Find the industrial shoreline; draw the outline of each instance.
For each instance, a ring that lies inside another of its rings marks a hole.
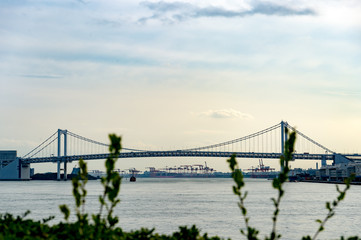
[[[232,172],[219,172],[209,166],[208,167],[206,161],[205,164],[184,165],[157,169],[154,167],[147,167],[150,169],[143,172],[133,168],[124,170],[116,169],[115,171],[119,173],[124,179],[149,178],[232,178]],[[359,173],[361,168],[361,164],[357,163],[350,164],[327,165],[323,166],[319,169],[305,169],[297,168],[291,169],[288,176],[290,182],[328,183],[329,184],[344,184],[344,180],[349,177],[351,173]],[[252,167],[248,169],[239,169],[242,171],[244,178],[250,178],[273,179],[278,177],[280,171],[275,171],[275,169],[264,165],[261,158],[257,167]],[[31,180],[56,180],[56,173],[44,173],[31,176]],[[105,176],[105,172],[98,170],[87,171],[89,180],[95,180]],[[72,173],[67,175],[69,179],[76,177],[80,169],[74,166]],[[361,179],[360,174],[355,174],[356,177],[351,184],[356,185],[361,185]]]

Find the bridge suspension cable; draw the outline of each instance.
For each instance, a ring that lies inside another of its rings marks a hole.
[[[28,153],[23,156],[22,158],[26,158],[26,157],[30,158],[38,153],[48,146],[51,145],[49,144],[53,142],[59,137],[57,137],[49,143],[40,149],[40,150],[33,154],[32,153],[38,149],[44,144],[57,134],[58,133],[57,131],[48,138],[40,144],[35,148]],[[31,153],[32,155],[29,157],[28,157]]]
[[[293,127],[291,126],[286,122],[286,124],[285,122],[287,128],[291,129],[291,130],[296,132],[299,136],[301,136],[309,141],[314,144],[321,148],[330,153],[335,154],[335,152],[326,147],[325,147],[312,139],[307,136]]]
[[[47,144],[36,152],[34,153],[30,156],[28,157],[30,158],[34,156],[43,150],[56,140],[59,138],[55,138]]]

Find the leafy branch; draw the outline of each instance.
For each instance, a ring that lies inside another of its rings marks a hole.
[[[257,236],[259,232],[258,230],[249,226],[249,218],[247,215],[247,210],[244,203],[248,193],[246,190],[243,194],[242,189],[245,185],[243,178],[243,175],[239,168],[238,164],[236,160],[236,156],[237,155],[233,154],[230,159],[227,160],[232,171],[232,177],[236,185],[233,186],[233,190],[234,194],[238,196],[239,200],[239,201],[238,205],[241,210],[242,214],[245,224],[246,228],[246,232],[242,229],[239,231],[250,240],[258,240]]]
[[[290,170],[289,167],[289,163],[292,159],[292,155],[294,151],[294,147],[296,139],[296,132],[291,132],[289,135],[288,130],[286,127],[286,136],[288,136],[286,143],[285,141],[284,153],[285,154],[280,157],[280,162],[281,170],[279,175],[278,178],[273,179],[272,185],[273,187],[274,188],[278,190],[278,194],[277,199],[273,198],[272,199],[275,208],[272,219],[273,223],[272,231],[269,237],[265,239],[269,240],[273,240],[278,239],[282,236],[279,234],[277,234],[276,227],[277,223],[277,219],[280,211],[280,206],[281,200],[285,192],[283,188],[283,184],[288,180],[288,174]]]
[[[113,217],[112,214],[115,207],[121,200],[117,197],[119,193],[121,181],[121,177],[118,173],[114,171],[116,161],[119,155],[121,148],[121,137],[114,134],[109,134],[109,138],[111,143],[109,149],[110,154],[105,163],[106,169],[106,176],[101,178],[101,182],[104,188],[103,196],[99,196],[99,200],[101,204],[99,214],[93,217],[94,221],[98,222],[101,217],[104,206],[108,212],[107,217],[107,221],[110,227],[113,227],[118,221],[118,217],[116,216]]]
[[[294,151],[294,147],[296,139],[296,132],[292,132],[289,134],[286,128],[286,133],[288,137],[287,141],[285,143],[284,155],[281,156],[280,160],[281,170],[278,178],[273,179],[272,186],[278,190],[278,195],[277,199],[273,198],[272,199],[275,208],[272,219],[273,223],[272,231],[269,237],[266,237],[267,240],[275,240],[280,238],[282,236],[276,232],[277,219],[280,211],[280,206],[281,200],[284,194],[283,184],[288,180],[289,167],[289,163],[292,159],[292,155]],[[232,171],[232,177],[236,185],[233,186],[233,190],[234,194],[238,196],[239,200],[238,206],[241,210],[244,221],[246,228],[246,232],[242,229],[240,230],[242,235],[246,236],[248,240],[256,240],[259,232],[256,228],[250,227],[249,222],[249,218],[247,215],[247,210],[244,202],[247,196],[247,190],[242,194],[242,189],[245,184],[243,179],[243,175],[239,168],[236,158],[235,154],[233,154],[230,159],[227,160]]]
[[[280,206],[281,200],[284,195],[285,191],[283,187],[284,183],[288,180],[288,175],[290,170],[288,162],[292,160],[296,138],[296,132],[294,131],[290,133],[286,130],[287,141],[285,143],[284,154],[281,156],[280,161],[281,170],[279,174],[278,178],[273,179],[272,185],[278,192],[277,198],[273,198],[271,199],[274,205],[275,209],[273,213],[272,220],[273,224],[271,234],[264,239],[268,240],[276,240],[281,238],[281,234],[278,234],[276,229],[278,216],[280,211]],[[242,229],[240,230],[242,235],[246,236],[248,240],[256,240],[259,232],[258,230],[249,226],[249,218],[247,215],[247,210],[244,203],[247,196],[247,190],[243,193],[241,191],[245,184],[243,179],[243,175],[239,168],[235,154],[233,154],[230,159],[227,160],[232,171],[232,177],[236,185],[233,186],[233,193],[238,196],[239,200],[238,206],[241,210],[246,227],[246,232]],[[326,202],[326,208],[328,212],[326,216],[323,220],[316,220],[320,225],[313,237],[306,236],[301,239],[305,240],[316,240],[319,233],[323,231],[326,223],[329,219],[335,215],[335,209],[345,197],[347,192],[350,188],[350,184],[355,177],[354,174],[345,180],[346,187],[342,191],[336,184],[336,189],[339,194],[333,202]],[[359,240],[358,236],[346,238],[349,240]],[[341,240],[345,239],[343,236]]]
[[[92,218],[95,224],[96,239],[100,237],[104,229],[112,229],[118,222],[118,217],[113,215],[114,208],[121,201],[118,197],[121,181],[120,174],[114,171],[116,161],[119,155],[121,148],[121,137],[111,133],[109,136],[110,141],[109,150],[110,154],[105,163],[106,171],[106,176],[101,178],[101,182],[104,188],[103,195],[99,196],[100,206],[100,210],[98,214],[93,214]],[[78,228],[80,236],[83,236],[85,227],[89,224],[88,218],[88,214],[85,213],[85,200],[87,193],[85,186],[88,180],[87,165],[82,159],[79,162],[80,170],[77,177],[72,178],[73,194],[75,201],[75,208],[77,219]],[[59,207],[64,216],[64,219],[68,222],[70,211],[67,205],[60,205]],[[103,208],[107,210],[106,218],[102,218]]]
[[[317,219],[316,222],[320,223],[319,227],[316,232],[312,238],[310,236],[306,236],[301,239],[306,240],[314,240],[317,238],[318,234],[322,232],[324,229],[326,222],[335,215],[335,210],[336,208],[345,197],[346,196],[346,192],[350,189],[350,185],[352,181],[355,177],[355,174],[352,174],[349,178],[345,179],[345,181],[346,187],[342,190],[341,191],[338,185],[336,185],[336,189],[339,194],[335,200],[332,203],[328,201],[326,203],[326,209],[329,211],[323,220]],[[352,237],[348,239],[358,239],[358,237]],[[343,239],[343,238],[344,237],[340,238]]]
[[[87,191],[85,188],[86,184],[88,180],[87,171],[87,166],[85,162],[81,159],[79,161],[79,166],[80,170],[77,177],[72,178],[73,191],[73,195],[75,200],[75,209],[77,218],[79,223],[83,223],[88,220],[87,219],[87,214],[83,213],[85,212],[84,206],[85,208],[85,201],[87,193]],[[70,215],[70,210],[67,205],[59,205],[60,211],[64,214],[64,218],[67,222]]]

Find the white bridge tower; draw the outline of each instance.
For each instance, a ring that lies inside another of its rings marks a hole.
[[[57,158],[58,156],[57,165],[57,180],[59,181],[61,180],[61,176],[60,171],[62,170],[61,167],[61,162],[64,162],[64,170],[63,168],[64,175],[64,179],[66,182],[67,178],[67,163],[66,159],[65,159],[61,161],[61,157],[63,156],[67,156],[67,130],[64,130],[58,129],[58,147]],[[60,154],[62,154],[61,143],[62,138],[61,137],[63,134],[63,155]]]

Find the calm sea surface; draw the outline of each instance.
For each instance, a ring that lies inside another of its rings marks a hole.
[[[154,228],[157,233],[170,233],[178,229],[178,226],[196,224],[203,234],[207,232],[210,236],[217,235],[225,238],[242,239],[239,230],[244,224],[237,203],[237,198],[232,192],[232,179],[144,179],[138,178],[134,184],[123,179],[120,196],[121,202],[115,212],[119,217],[121,227],[125,230],[135,230],[141,227]],[[306,233],[313,235],[319,225],[314,221],[319,218],[323,219],[327,212],[325,208],[325,201],[332,201],[337,195],[335,186],[331,184],[305,183],[286,183],[286,195],[282,201],[278,228],[282,235],[282,239],[300,239]],[[66,203],[72,208],[74,205],[71,182],[41,181],[31,181],[27,182],[0,182],[0,213],[8,212],[19,216],[27,210],[31,210],[30,218],[41,219],[52,215],[56,217],[52,222],[54,223],[62,220],[62,215],[59,210],[58,205]],[[327,223],[325,231],[320,234],[320,239],[336,239],[340,236],[361,235],[361,186],[352,186],[344,201],[338,208],[335,216]],[[246,187],[249,192],[246,203],[251,220],[251,225],[259,229],[262,235],[271,232],[271,217],[274,209],[270,198],[276,196],[276,192],[271,186],[271,181],[256,179],[248,179]],[[85,209],[92,214],[99,211],[98,197],[102,191],[100,181],[89,181],[87,185],[88,195]]]

